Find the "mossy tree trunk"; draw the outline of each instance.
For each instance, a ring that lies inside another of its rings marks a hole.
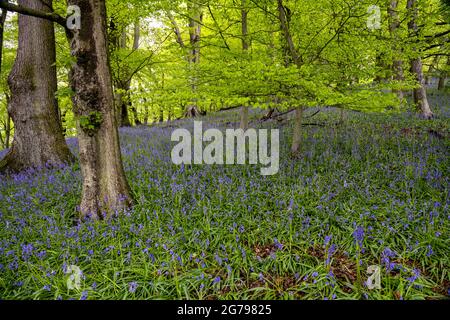
[[[70,75],[71,86],[74,93],[74,112],[78,120],[78,134],[80,153],[80,162],[83,179],[83,189],[80,210],[83,217],[88,216],[95,218],[101,218],[103,213],[108,214],[127,208],[132,204],[131,192],[124,172],[119,142],[118,128],[116,123],[112,83],[107,46],[106,23],[106,9],[104,0],[69,0],[69,4],[79,6],[82,14],[81,29],[69,34],[72,55],[77,58]]]
[[[57,90],[56,59],[54,26],[52,22],[20,14],[18,20],[19,31],[17,56],[8,80],[11,95],[8,107],[8,111],[14,123],[14,139],[10,151],[0,163],[0,170],[20,171],[30,168],[43,167],[47,165],[60,165],[74,160],[64,138],[59,116],[59,111],[55,94]],[[52,0],[35,1],[31,0],[19,0],[18,5],[46,12],[52,12]]]

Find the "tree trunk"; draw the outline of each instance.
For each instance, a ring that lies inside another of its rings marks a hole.
[[[1,8],[0,13],[0,75],[1,77],[2,67],[2,55],[3,49],[4,31],[4,27],[7,15],[7,11]],[[3,142],[3,138],[0,133],[0,139],[4,148],[9,148],[9,129],[8,129],[10,121],[10,117],[7,111],[6,114],[6,119],[4,128],[5,130],[5,139]]]
[[[121,112],[121,127],[131,127],[131,122],[129,116],[129,108],[130,104],[129,99],[129,93],[131,82],[126,79],[128,75],[126,71],[122,71],[123,74],[119,74],[119,78],[118,80],[119,84],[117,88],[121,91],[117,96],[117,101],[119,101],[120,108]],[[120,48],[125,49],[127,48],[127,38],[126,29],[124,28],[121,34],[119,44],[120,44]]]
[[[242,35],[242,43],[243,55],[247,55],[249,47],[248,36],[248,17],[247,0],[242,0],[241,3],[241,13],[242,21],[241,19]],[[248,114],[249,110],[248,106],[243,106],[241,107],[240,116],[240,128],[245,131],[248,129],[249,123],[249,118]]]
[[[74,161],[62,133],[57,102],[55,95],[57,88],[55,39],[53,22],[19,14],[18,21],[19,31],[17,56],[12,70],[8,78],[11,96],[8,106],[8,111],[15,125],[14,138],[10,151],[0,163],[0,170],[20,171],[29,168],[36,168],[48,165],[55,166]],[[52,12],[52,0],[35,1],[31,0],[19,0],[17,4],[45,12]]]
[[[293,139],[292,143],[291,152],[293,156],[296,156],[301,153],[302,135],[302,129],[303,111],[303,107],[300,107],[295,110],[294,126],[293,135]]]
[[[289,65],[291,60],[299,69],[303,63],[301,57],[298,52],[296,48],[290,31],[289,24],[291,13],[290,9],[285,6],[284,5],[282,0],[278,0],[278,8],[280,24],[284,40],[286,54],[290,57],[286,59],[286,65]]]
[[[121,115],[120,126],[127,127],[131,126],[131,123],[129,115],[129,109],[132,112],[136,126],[142,124],[138,117],[137,109],[132,104],[130,94],[130,90],[132,78],[131,72],[126,67],[119,76],[119,79],[116,79],[118,83],[117,87],[121,92],[116,94],[116,100],[120,107]],[[138,19],[134,24],[133,45],[132,50],[134,51],[139,49],[140,39],[140,24]],[[120,39],[119,44],[120,48],[125,49],[127,48],[127,36],[126,29],[123,29]]]
[[[441,76],[439,79],[438,86],[438,90],[442,91],[443,89],[444,91],[446,80],[446,76]]]
[[[445,88],[446,81],[447,77],[447,73],[444,69],[444,71],[442,71],[439,79],[438,86],[438,90],[444,90]],[[448,57],[447,60],[447,67],[450,66],[450,57]]]
[[[191,16],[189,20],[190,48],[189,62],[190,66],[191,73],[190,78],[190,82],[193,99],[192,100],[192,104],[187,106],[185,114],[188,117],[197,117],[200,113],[198,109],[197,88],[197,83],[198,81],[196,73],[197,71],[197,66],[200,62],[200,45],[202,25],[201,24],[203,20],[203,14],[199,4],[188,4],[189,9]]]
[[[395,53],[401,51],[397,44],[398,40],[398,30],[401,24],[398,13],[398,0],[391,0],[390,5],[388,11],[390,23],[389,24],[389,30],[394,43],[393,48]],[[397,81],[404,81],[403,68],[403,61],[399,59],[394,59],[392,66],[393,73],[394,73],[393,79]],[[396,94],[400,101],[403,101],[404,97],[404,94],[402,90],[395,90],[395,88],[392,92]]]
[[[120,119],[120,126],[123,127],[130,127],[131,123],[129,115],[129,108],[130,104],[129,99],[129,88],[127,84],[123,85],[121,85],[116,88],[120,90],[120,92],[116,94],[116,100],[120,107],[119,108],[121,116]]]
[[[286,53],[290,59],[286,59],[286,67],[292,62],[300,69],[303,63],[302,58],[298,53],[293,40],[290,30],[289,25],[289,21],[291,14],[289,8],[285,7],[282,0],[278,0],[278,9],[280,24],[284,39]],[[292,156],[296,156],[301,153],[302,135],[302,129],[303,107],[300,107],[295,110],[295,117],[293,135],[293,139],[292,143],[291,152]]]
[[[3,50],[4,32],[4,27],[7,15],[7,11],[3,9],[1,9],[0,12],[0,74],[1,76],[2,68],[2,54]]]
[[[134,120],[134,124],[137,126],[141,125],[142,123],[139,118],[138,111],[137,113],[137,109],[132,103],[131,101],[130,104],[129,104],[133,114]]]
[[[242,106],[241,109],[240,114],[241,118],[240,123],[240,128],[245,131],[248,129],[249,125],[249,107],[247,106]]]
[[[71,46],[71,53],[76,59],[70,74],[71,87],[74,92],[74,113],[77,118],[78,135],[80,154],[80,162],[83,181],[83,189],[80,210],[82,217],[102,218],[104,214],[111,214],[130,207],[132,203],[131,193],[123,168],[117,124],[115,118],[114,99],[107,47],[106,20],[106,9],[104,0],[68,0],[69,5],[76,5],[80,7],[82,15],[81,24],[81,29],[73,33],[68,33]]]
[[[10,146],[10,142],[11,128],[11,119],[9,114],[6,115],[5,133],[5,147],[7,150]]]
[[[416,80],[420,87],[413,89],[414,102],[417,106],[418,110],[425,119],[429,119],[433,118],[433,113],[428,102],[425,84],[424,82],[423,69],[422,61],[420,55],[416,52],[417,56],[411,60],[411,71],[415,76]],[[411,13],[411,18],[408,24],[408,28],[411,34],[415,36],[418,32],[417,18],[418,18],[417,0],[407,0],[407,11]]]
[[[143,100],[144,106],[144,124],[147,125],[149,120],[149,108],[147,99],[144,98]]]

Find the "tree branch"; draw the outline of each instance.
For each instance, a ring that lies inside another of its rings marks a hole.
[[[26,15],[51,21],[57,23],[67,29],[66,18],[63,17],[54,12],[48,13],[33,9],[26,7],[21,6],[10,3],[6,0],[0,0],[0,8],[7,10],[7,11],[16,12],[20,14]]]

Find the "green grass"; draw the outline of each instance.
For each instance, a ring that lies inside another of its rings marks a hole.
[[[193,128],[190,120],[133,129],[123,129],[121,133],[125,167],[137,203],[133,210],[113,220],[73,226],[73,218],[81,193],[79,166],[25,173],[12,177],[3,177],[0,182],[0,299],[79,299],[83,296],[93,299],[441,299],[449,295],[449,162],[448,117],[426,122],[407,115],[393,116],[347,112],[343,123],[339,124],[339,111],[327,110],[305,122],[319,124],[305,127],[302,159],[293,159],[288,155],[292,125],[289,121],[259,123],[261,111],[252,111],[252,126],[281,129],[281,168],[278,176],[261,177],[258,166],[174,166],[170,160],[170,133],[177,127]],[[210,126],[223,128],[233,126],[238,118],[237,112],[225,112],[203,118]],[[80,290],[68,290],[64,267],[77,264],[83,272]],[[369,290],[364,283],[369,275],[365,271],[370,264],[381,266],[381,289]],[[355,239],[357,228],[365,232]],[[32,244],[32,250],[27,254],[26,244]],[[71,147],[75,150],[75,141],[70,140]],[[136,283],[136,290],[129,290]]]

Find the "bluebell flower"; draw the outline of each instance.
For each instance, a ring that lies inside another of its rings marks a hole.
[[[357,242],[360,248],[364,247],[363,246],[364,237],[365,233],[364,232],[364,228],[360,226],[359,225],[355,231],[354,231],[353,235],[355,242]]]
[[[88,292],[87,291],[83,291],[81,295],[80,301],[81,300],[87,300],[88,296]]]
[[[138,286],[138,283],[136,282],[130,282],[128,285],[128,289],[130,293],[135,293],[136,290]]]
[[[274,244],[277,250],[282,250],[283,248],[283,244],[281,244],[275,237],[274,242]]]
[[[433,250],[430,244],[429,246],[428,244],[427,248],[428,250],[426,255],[428,256],[426,257],[430,257],[433,253]]]

